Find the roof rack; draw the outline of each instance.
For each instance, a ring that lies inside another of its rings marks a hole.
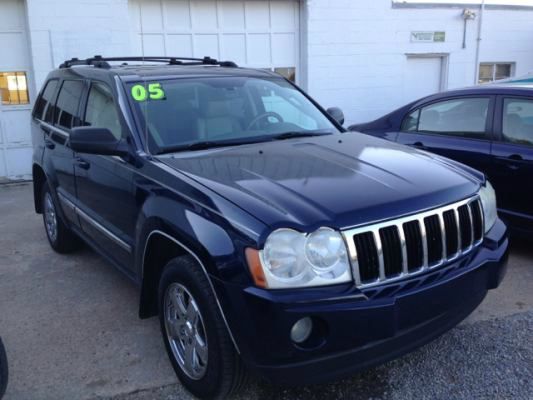
[[[83,59],[74,58],[67,60],[60,64],[59,68],[69,68],[78,65],[91,65],[97,68],[111,68],[111,65],[107,62],[122,61],[156,62],[165,63],[169,65],[216,65],[224,67],[238,67],[237,64],[231,61],[219,61],[207,56],[203,58],[172,57],[158,56],[130,57],[103,57],[100,55],[95,55],[94,57]]]

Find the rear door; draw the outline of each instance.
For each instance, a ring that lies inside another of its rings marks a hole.
[[[498,96],[495,130],[496,136],[492,149],[493,163],[493,171],[491,175],[492,182],[497,192],[498,207],[502,216],[508,220],[515,227],[533,231],[533,191],[531,187],[531,182],[533,178],[533,97]]]
[[[36,105],[34,115],[40,126],[41,131],[44,137],[44,157],[45,169],[48,173],[50,181],[58,197],[64,214],[71,224],[78,225],[74,206],[76,190],[74,176],[73,153],[68,144],[69,133],[71,128],[79,125],[79,105],[85,83],[81,80],[51,80],[47,84]]]
[[[422,106],[413,111],[404,118],[397,140],[398,142],[441,155],[463,163],[486,173],[489,172],[494,104],[495,100],[494,96],[475,96],[473,97],[459,97],[436,101]]]

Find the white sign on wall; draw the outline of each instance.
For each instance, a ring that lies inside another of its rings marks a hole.
[[[411,42],[422,42],[426,43],[431,42],[445,42],[445,31],[411,31]]]

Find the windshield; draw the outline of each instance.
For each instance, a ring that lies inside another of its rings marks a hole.
[[[206,78],[159,80],[132,83],[128,85],[128,91],[147,137],[150,151],[155,154],[186,149],[197,149],[226,144],[237,144],[276,139],[286,139],[303,135],[335,133],[340,131],[306,97],[289,83],[282,79],[262,79],[247,77],[214,77]]]

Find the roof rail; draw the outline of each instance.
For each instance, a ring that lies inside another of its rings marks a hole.
[[[111,68],[111,65],[107,62],[120,61],[156,62],[165,63],[171,65],[216,65],[224,67],[238,67],[237,64],[232,61],[219,61],[207,56],[203,58],[171,57],[162,56],[126,57],[103,57],[100,55],[95,55],[94,57],[83,59],[74,58],[67,60],[60,64],[59,68],[69,68],[78,65],[91,65],[98,68]]]

